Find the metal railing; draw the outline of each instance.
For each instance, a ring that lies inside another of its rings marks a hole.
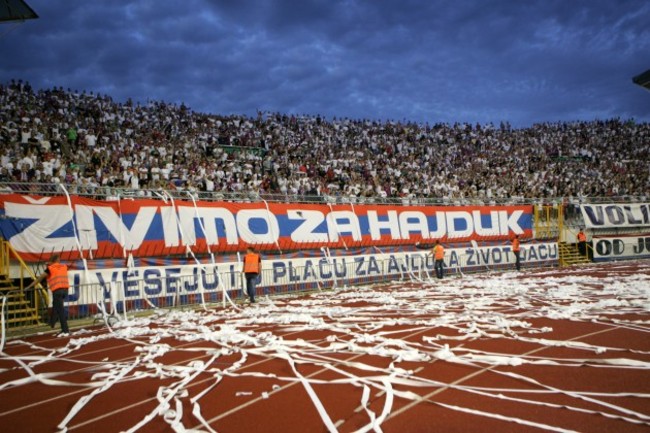
[[[188,189],[137,189],[82,185],[73,183],[63,185],[70,194],[101,200],[111,201],[128,198],[140,198],[163,199],[170,197],[179,200],[188,200],[192,197],[206,201],[249,202],[265,201],[269,202],[296,203],[363,204],[402,205],[441,205],[446,206],[481,205],[537,205],[570,203],[574,204],[585,203],[626,203],[643,202],[649,199],[645,196],[570,197],[533,198],[529,197],[485,198],[424,197],[359,197],[347,195],[321,195],[266,193],[261,193],[254,191],[232,192],[215,191],[211,192]],[[65,194],[59,183],[0,182],[0,193],[8,193],[45,196],[56,196]]]
[[[191,309],[240,302],[247,298],[245,291],[245,281],[241,272],[232,271],[218,274],[206,274],[176,275],[172,277],[142,278],[125,281],[116,281],[104,283],[82,284],[69,289],[74,300],[68,306],[70,320],[93,317],[99,321],[112,317],[125,317],[129,315],[154,309]],[[256,296],[273,298],[278,296],[323,291],[360,285],[410,281],[436,284],[433,257],[422,253],[398,258],[377,258],[360,267],[359,262],[352,260],[341,262],[320,260],[309,266],[297,266],[278,272],[274,269],[264,269],[258,278]],[[514,257],[497,263],[469,263],[470,257],[459,253],[455,264],[445,267],[445,278],[458,277],[473,273],[514,270]],[[526,262],[525,257],[521,264],[527,268],[557,266],[557,255],[544,261]]]

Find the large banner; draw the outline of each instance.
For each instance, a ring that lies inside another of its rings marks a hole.
[[[582,214],[586,227],[592,229],[605,229],[627,227],[650,227],[650,204],[646,203],[636,203],[634,204],[586,204],[580,206]]]
[[[231,297],[241,296],[244,284],[241,271],[243,266],[238,261],[214,264],[175,265],[85,270],[73,270],[69,272],[71,287],[68,299],[68,305],[88,305],[111,299],[116,302],[140,300],[149,300],[153,302],[158,298],[203,295],[214,302],[224,291]],[[324,254],[320,257],[306,257],[289,259],[263,256],[259,288],[262,293],[280,288],[301,286],[320,287],[344,286],[361,282],[378,280],[384,277],[427,279],[434,277],[434,260],[429,251],[393,252],[385,253],[380,250],[376,253],[346,256]],[[444,266],[447,275],[498,269],[514,269],[515,258],[508,244],[483,246],[478,248],[448,248],[445,252]],[[558,260],[558,243],[543,242],[522,244],[521,257],[522,266],[556,265]]]
[[[650,258],[650,234],[645,234],[626,236],[593,237],[593,257],[594,261],[611,261],[627,259],[635,259]]]
[[[117,201],[99,201],[76,196],[41,197],[8,194],[0,196],[0,233],[28,261],[44,260],[52,253],[65,253],[64,259],[114,257],[149,257],[173,254],[241,251],[247,245],[253,245],[260,249],[318,249],[322,247],[339,248],[406,244],[419,242],[430,243],[437,239],[456,242],[485,239],[505,240],[516,234],[523,238],[532,237],[533,206],[401,206],[346,204],[311,204],[252,202],[244,203],[142,199],[124,199]]]

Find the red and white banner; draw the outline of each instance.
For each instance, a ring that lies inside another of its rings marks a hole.
[[[245,203],[141,199],[113,201],[100,201],[74,196],[68,201],[66,197],[45,197],[8,194],[0,196],[0,232],[26,260],[43,260],[54,252],[66,254],[67,259],[83,257],[158,256],[171,254],[239,251],[249,244],[263,250],[336,248],[408,244],[417,242],[432,243],[438,238],[446,242],[460,242],[474,240],[506,240],[514,234],[532,238],[533,207],[529,205],[515,206],[391,206],[387,205],[272,203],[261,202]]]

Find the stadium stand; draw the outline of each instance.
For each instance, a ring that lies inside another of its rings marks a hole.
[[[509,125],[435,124],[292,115],[259,112],[256,117],[224,116],[194,112],[189,107],[157,101],[141,104],[130,100],[119,104],[109,96],[60,88],[36,91],[27,82],[16,80],[0,86],[0,185],[18,191],[22,184],[67,184],[76,193],[109,196],[117,189],[126,189],[138,196],[149,196],[160,189],[196,192],[205,200],[223,193],[298,195],[323,200],[416,200],[430,198],[461,203],[540,199],[563,197],[580,201],[587,197],[645,196],[649,190],[650,124],[620,119],[535,124],[525,128],[514,128]]]

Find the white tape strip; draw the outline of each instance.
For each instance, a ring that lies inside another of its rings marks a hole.
[[[480,416],[512,422],[523,425],[561,433],[580,433],[574,430],[570,430],[541,423],[534,422],[519,418],[506,416],[494,413],[464,408],[459,406],[449,405],[439,402],[432,402],[435,404],[448,409]]]
[[[289,354],[285,352],[286,353],[277,353],[277,357],[287,360],[297,378],[303,385],[322,419],[325,426],[330,433],[336,432],[338,431],[315,392],[306,378],[297,371],[294,361]]]

